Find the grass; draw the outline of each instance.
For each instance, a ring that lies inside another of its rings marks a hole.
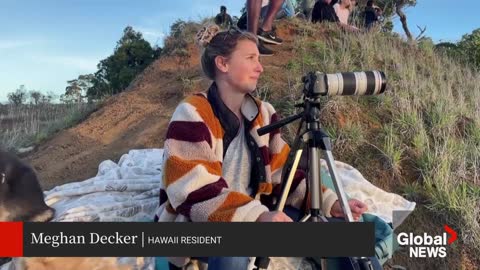
[[[57,132],[64,129],[71,127],[82,120],[97,107],[93,104],[40,104],[38,105],[22,105],[18,106],[8,105],[0,105],[0,122],[2,127],[0,131],[0,147],[12,151],[16,151],[22,148],[32,146],[40,143],[47,139]]]
[[[400,139],[396,132],[396,131],[392,124],[384,127],[384,135],[383,152],[388,166],[387,168],[392,171],[394,175],[399,175],[401,172],[401,165],[402,157],[404,152],[404,148]]]
[[[327,73],[376,69],[384,71],[388,79],[388,90],[383,96],[353,98],[347,97],[326,98],[322,115],[322,121],[328,134],[332,136],[336,158],[340,160],[355,160],[355,156],[361,155],[372,160],[356,164],[357,168],[366,175],[372,170],[376,155],[364,153],[365,145],[374,146],[368,149],[381,153],[385,160],[387,169],[398,176],[402,182],[380,185],[384,181],[397,181],[386,179],[369,179],[376,185],[396,187],[394,191],[416,200],[425,209],[424,213],[432,217],[440,215],[459,228],[460,238],[473,251],[480,252],[480,211],[478,207],[480,200],[480,73],[437,53],[424,43],[415,47],[388,33],[347,34],[331,26],[318,27],[301,21],[292,20],[298,36],[293,40],[294,55],[284,67],[290,84],[298,85],[294,98],[298,99],[302,85],[300,78],[309,71],[321,71]],[[276,96],[269,97],[279,111],[288,110],[292,102],[284,99],[289,93],[275,91]]]
[[[343,148],[343,151],[347,151],[354,152],[361,145],[365,143],[365,133],[362,126],[359,122],[353,121],[347,121],[341,129],[337,138],[336,143],[337,146]]]

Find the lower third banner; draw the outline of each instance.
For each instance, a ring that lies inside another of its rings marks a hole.
[[[0,237],[1,247],[16,247],[16,253],[7,252],[8,249],[0,249],[0,256],[22,256],[35,257],[54,256],[58,257],[69,256],[85,257],[142,256],[265,256],[300,257],[311,256],[334,257],[367,257],[374,256],[374,245],[375,239],[373,223],[244,223],[114,223],[106,222],[98,223],[72,222],[60,223],[15,223],[15,227],[24,226],[16,232],[23,232],[23,239],[19,239],[22,235],[6,238]],[[2,223],[0,229],[6,226],[13,223]]]

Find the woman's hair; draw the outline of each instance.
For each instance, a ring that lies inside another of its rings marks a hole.
[[[218,56],[229,57],[235,49],[239,41],[244,40],[249,40],[257,44],[257,37],[251,33],[247,32],[243,32],[237,29],[233,28],[227,31],[220,31],[220,28],[216,25],[209,25],[200,30],[197,34],[196,39],[197,44],[198,44],[204,48],[201,59],[202,69],[205,74],[210,80],[215,80],[216,70],[215,58]]]

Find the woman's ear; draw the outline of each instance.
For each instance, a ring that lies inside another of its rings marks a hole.
[[[215,59],[215,64],[218,70],[224,73],[228,71],[228,67],[227,58],[226,58],[222,56],[216,56]]]

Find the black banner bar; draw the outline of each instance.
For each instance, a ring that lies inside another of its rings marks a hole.
[[[47,256],[64,257],[68,256],[77,257],[158,256],[193,256],[197,257],[216,256],[238,256],[303,257],[311,256],[332,257],[365,257],[374,256],[374,245],[375,239],[373,223],[259,223],[149,223],[71,222],[65,222],[53,223],[24,223],[24,256],[31,257],[42,257]]]

